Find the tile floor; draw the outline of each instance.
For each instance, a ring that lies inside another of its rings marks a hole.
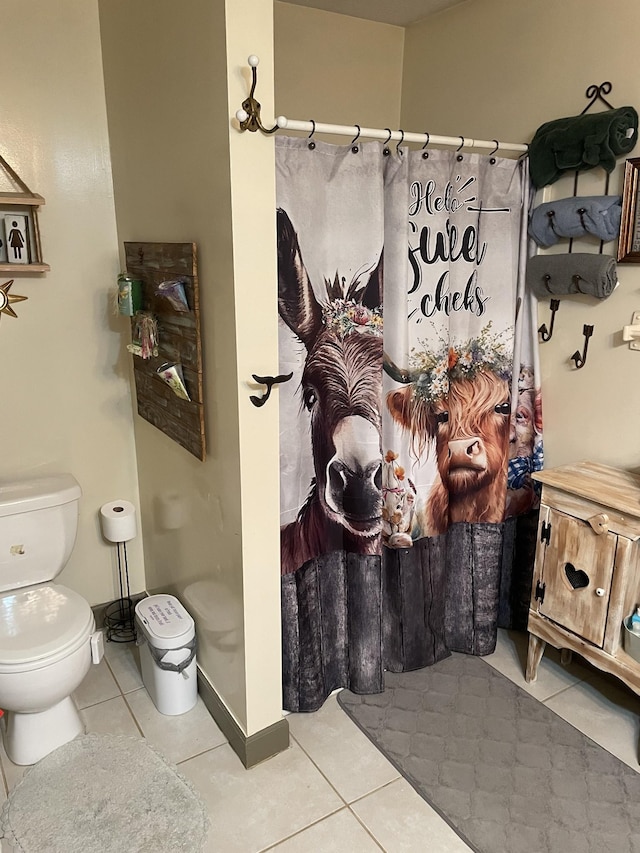
[[[247,772],[200,701],[190,713],[176,717],[163,717],[156,710],[143,687],[136,661],[135,648],[108,643],[105,658],[98,667],[93,667],[74,697],[89,731],[144,736],[163,751],[197,787],[207,805],[211,823],[206,853],[256,853],[268,850],[283,853],[366,853],[383,850],[389,853],[463,853],[470,849],[408,784],[340,709],[333,695],[316,714],[288,716],[292,741],[289,749]],[[617,681],[603,676],[576,658],[567,668],[560,665],[558,653],[549,647],[541,663],[537,684],[526,685],[522,676],[527,643],[524,635],[501,631],[496,652],[484,660],[636,770],[640,701]],[[1,797],[19,781],[25,769],[13,765],[0,747]]]

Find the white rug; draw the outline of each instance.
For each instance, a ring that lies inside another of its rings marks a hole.
[[[19,853],[196,853],[202,850],[207,830],[208,822],[203,804],[189,781],[157,751],[144,740],[122,736],[89,734],[82,736],[59,748],[28,770],[5,802],[1,817],[2,835]]]

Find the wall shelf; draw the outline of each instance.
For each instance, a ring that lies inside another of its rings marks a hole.
[[[0,220],[4,214],[22,216],[26,225],[26,249],[28,253],[29,263],[10,263],[6,260],[0,260],[0,273],[8,273],[12,275],[22,273],[43,273],[50,270],[50,266],[42,261],[42,252],[38,220],[38,208],[46,203],[44,197],[37,193],[33,193],[10,165],[0,155],[0,168],[17,186],[18,190],[0,192]],[[6,242],[2,250],[5,257],[9,257]],[[4,232],[0,226],[1,235],[5,236]]]
[[[7,273],[12,275],[22,273],[42,273],[50,271],[50,267],[47,263],[18,264],[0,263],[0,273],[4,274]]]

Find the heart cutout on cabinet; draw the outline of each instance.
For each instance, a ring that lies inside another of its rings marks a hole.
[[[578,589],[587,587],[590,581],[588,576],[582,569],[576,569],[574,565],[567,561],[564,568],[565,574],[569,583],[573,589]]]

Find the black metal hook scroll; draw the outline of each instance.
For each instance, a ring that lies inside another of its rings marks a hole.
[[[265,404],[265,402],[269,399],[273,385],[283,383],[288,381],[293,377],[293,372],[285,375],[279,375],[274,377],[270,376],[258,376],[252,373],[252,377],[256,382],[267,386],[266,392],[261,398],[254,395],[250,395],[250,400],[254,406],[259,407]]]
[[[584,96],[591,99],[587,105],[580,114],[581,115],[585,114],[598,99],[606,105],[608,109],[615,109],[615,107],[608,101],[604,98],[604,94],[609,94],[612,90],[612,84],[608,80],[599,85],[593,84],[588,87]]]
[[[589,339],[593,333],[594,325],[583,325],[583,333],[585,340],[582,355],[578,350],[570,357],[574,361],[577,369],[582,368],[586,362]]]
[[[548,342],[552,337],[555,320],[555,315],[560,306],[560,300],[556,299],[552,299],[550,302],[551,317],[549,329],[547,331],[547,327],[544,323],[538,328],[538,332],[541,336],[542,342]]]

